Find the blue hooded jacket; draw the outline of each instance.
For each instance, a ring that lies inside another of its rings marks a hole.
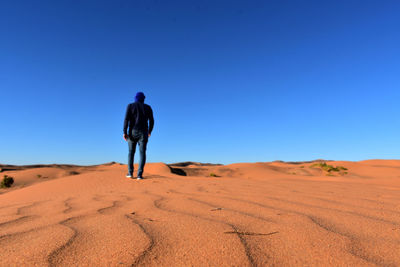
[[[128,134],[129,130],[129,137],[131,137],[132,130],[139,131],[151,134],[154,126],[154,120],[152,108],[148,105],[144,103],[145,96],[142,92],[138,92],[135,97],[135,102],[128,105],[126,111],[123,130],[124,134]]]

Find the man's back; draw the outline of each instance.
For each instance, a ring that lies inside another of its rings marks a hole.
[[[137,101],[136,102],[129,104],[127,108],[125,117],[124,126],[124,132],[126,135],[129,126],[129,136],[133,130],[144,132],[151,134],[154,126],[154,121],[152,108],[148,105]]]

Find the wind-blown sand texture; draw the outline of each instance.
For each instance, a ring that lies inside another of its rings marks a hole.
[[[144,181],[125,179],[126,166],[115,163],[93,166],[53,165],[23,167],[2,165],[1,179],[5,174],[15,177],[15,183],[10,189],[0,189],[0,266],[244,266],[400,266],[400,161],[372,160],[360,162],[326,162],[331,165],[347,167],[347,171],[329,173],[316,166],[311,167],[314,163],[286,163],[282,162],[222,165],[208,165],[185,163],[168,166],[162,163],[151,163],[146,165]],[[218,177],[210,177],[211,172]]]

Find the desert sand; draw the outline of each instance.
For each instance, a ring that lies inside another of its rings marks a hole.
[[[236,266],[400,266],[400,160],[371,160],[358,162],[346,162],[328,161],[327,164],[347,168],[329,172],[312,162],[297,162],[243,163],[227,165],[214,165],[187,163],[169,165],[162,163],[150,163],[146,165],[144,179],[140,181],[125,178],[127,165],[112,163],[94,166],[57,165],[16,166],[1,165],[1,179],[5,174],[14,177],[16,183],[9,189],[0,189],[0,266]]]

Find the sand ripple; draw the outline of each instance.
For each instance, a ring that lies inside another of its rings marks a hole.
[[[164,164],[148,164],[148,177],[144,181],[128,180],[124,176],[126,166],[111,164],[88,168],[79,167],[80,174],[60,176],[50,180],[31,182],[29,186],[3,192],[0,196],[0,266],[191,266],[400,266],[400,192],[400,169],[397,161],[377,164],[371,161],[359,163],[344,163],[351,173],[346,176],[328,177],[319,171],[297,165],[281,163],[259,164],[240,164],[228,166],[196,166],[192,168],[198,176],[180,176],[175,174]],[[24,181],[29,181],[29,174],[36,175],[35,171],[25,169]],[[205,177],[208,172],[216,172],[221,177]],[[60,173],[50,168],[50,174]],[[302,175],[292,174],[296,171]]]

